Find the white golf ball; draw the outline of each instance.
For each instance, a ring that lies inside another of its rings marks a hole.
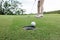
[[[31,22],[31,25],[34,26],[37,24],[35,22]]]

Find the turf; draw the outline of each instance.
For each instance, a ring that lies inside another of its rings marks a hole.
[[[40,18],[35,18],[34,15],[12,15],[14,16],[10,15],[0,15],[0,40],[60,40],[60,14],[45,14],[44,17]],[[37,22],[36,23],[36,30],[24,30],[23,27],[27,25],[31,25],[29,24],[33,21]]]

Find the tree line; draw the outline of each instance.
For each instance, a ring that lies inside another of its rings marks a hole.
[[[25,11],[25,9],[20,8],[22,7],[22,3],[16,0],[1,0],[0,3],[0,15],[18,15],[22,14],[22,16]]]

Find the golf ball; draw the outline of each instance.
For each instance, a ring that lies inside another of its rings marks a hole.
[[[37,24],[35,22],[31,22],[31,25],[34,26]]]

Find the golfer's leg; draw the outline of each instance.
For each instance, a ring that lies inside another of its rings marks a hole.
[[[37,17],[39,17],[43,16],[43,6],[44,0],[39,0],[38,2],[37,13]]]
[[[40,14],[43,14],[43,6],[44,0],[40,0]]]
[[[40,1],[38,1],[37,8],[37,15],[41,14],[40,13]]]
[[[40,14],[43,15],[43,6],[41,6],[40,10]]]

